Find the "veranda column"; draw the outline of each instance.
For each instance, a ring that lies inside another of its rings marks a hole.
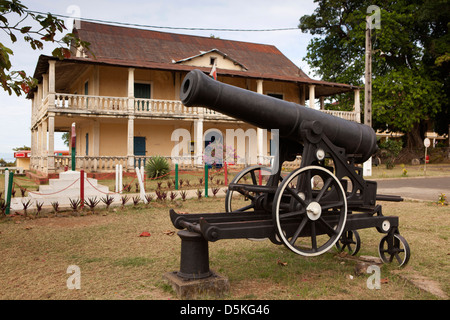
[[[128,120],[128,124],[127,145],[127,170],[133,171],[134,169],[134,116],[129,116]]]
[[[134,113],[134,70],[136,69],[132,68],[128,68],[128,111],[132,113]]]
[[[55,67],[56,61],[52,60],[51,59],[48,63],[48,104],[49,108],[53,108],[55,106],[56,78],[55,71]]]
[[[309,85],[309,107],[314,109],[315,105],[315,85]]]
[[[31,129],[31,146],[30,165],[31,165],[30,167],[31,169],[35,169],[35,159],[37,152],[36,153],[37,143],[37,133],[36,129]]]
[[[319,98],[320,102],[320,110],[324,110],[325,106],[324,105],[324,97],[322,96]]]
[[[100,125],[99,121],[95,120],[94,119],[93,128],[93,145],[92,150],[94,158],[95,157],[99,157],[100,155],[99,149],[100,145]]]
[[[128,122],[127,147],[127,170],[134,171],[134,130],[134,72],[135,68],[128,68],[128,111],[129,115]]]
[[[37,129],[36,144],[36,154],[34,154],[40,158],[42,155],[42,137],[41,139],[42,133],[42,125],[41,123],[37,125]]]
[[[264,143],[263,139],[264,135],[263,133],[263,129],[259,128],[257,128],[257,161],[262,164],[264,161]],[[263,80],[258,80],[256,81],[257,85],[257,93],[263,94]]]
[[[194,121],[194,155],[195,159],[194,160],[194,164],[198,165],[202,165],[203,163],[203,158],[202,160],[203,152],[203,115],[199,115],[199,119],[195,120]]]
[[[47,120],[43,120],[41,124],[42,129],[41,130],[41,164],[40,162],[41,170],[45,172],[46,172],[47,164],[45,161],[47,157]]]
[[[301,90],[300,105],[305,105],[306,97],[306,85],[304,84],[302,85],[301,86]]]
[[[54,146],[54,139],[55,119],[55,114],[53,113],[49,113],[48,120],[48,149],[47,166],[48,172],[51,173],[55,171],[55,167]]]

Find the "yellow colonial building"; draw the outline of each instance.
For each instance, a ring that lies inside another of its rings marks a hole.
[[[54,154],[54,132],[70,132],[73,122],[76,128],[76,167],[91,172],[103,172],[113,170],[116,164],[122,164],[125,169],[131,170],[152,155],[163,155],[173,163],[182,161],[184,165],[201,165],[205,145],[218,132],[224,137],[227,129],[242,129],[250,139],[236,143],[247,143],[245,154],[240,163],[265,162],[270,158],[270,147],[263,147],[270,139],[259,129],[216,112],[202,108],[186,108],[179,99],[180,87],[184,77],[189,71],[197,68],[208,74],[215,64],[219,81],[321,110],[359,123],[360,115],[359,87],[311,79],[288,59],[275,46],[213,38],[167,33],[80,21],[80,27],[73,30],[83,40],[91,43],[89,52],[81,48],[72,48],[72,58],[60,60],[50,56],[40,55],[34,76],[40,83],[28,96],[32,103],[31,132],[32,132],[30,169],[46,174],[59,172],[69,165],[70,156]],[[355,91],[354,112],[323,110],[323,98],[349,91]],[[189,150],[174,151],[181,137],[174,135],[178,128],[188,134]],[[253,137],[256,132],[256,142],[250,141]],[[226,147],[240,148],[235,145]]]

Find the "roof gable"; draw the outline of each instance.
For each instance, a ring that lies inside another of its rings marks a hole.
[[[245,71],[249,70],[244,65],[226,54],[217,49],[212,49],[212,50],[205,52],[202,51],[197,55],[180,60],[171,62],[175,63],[192,66],[199,67],[212,67],[213,63],[211,63],[213,60],[217,68],[232,70]]]

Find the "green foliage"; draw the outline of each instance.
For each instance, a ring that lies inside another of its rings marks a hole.
[[[149,158],[146,164],[145,169],[147,176],[152,179],[159,178],[168,174],[170,170],[168,161],[164,158],[164,157],[156,155],[158,156],[153,156]]]
[[[68,33],[58,40],[57,35],[65,31],[64,21],[49,13],[45,16],[28,11],[28,8],[18,0],[0,0],[0,29],[5,32],[12,44],[18,41],[18,36],[22,37],[24,41],[28,43],[33,50],[43,50],[45,42],[57,43],[60,46],[53,50],[52,55],[60,59],[70,58],[71,53],[69,48],[72,44],[75,48],[81,46],[88,50],[90,43],[82,41],[74,33]],[[12,66],[10,58],[14,54],[12,50],[0,42],[0,84],[10,95],[14,92],[18,97],[23,93],[28,94],[37,84],[37,80],[29,76],[23,71],[11,70]],[[28,23],[30,19],[35,22],[38,22],[40,26],[37,29],[29,25],[22,25]],[[11,20],[19,20],[14,24],[10,24]],[[11,14],[13,19],[8,19]]]
[[[25,145],[21,147],[16,147],[11,150],[15,151],[30,150],[31,150],[31,148]]]
[[[328,1],[318,0],[316,9],[313,14],[300,17],[299,28],[304,32],[308,32],[315,36],[308,45],[308,52],[305,59],[317,75],[324,80],[345,83],[362,86],[365,70],[365,36],[367,9],[369,5],[377,5],[380,9],[380,29],[372,29],[372,62],[373,80],[372,107],[374,128],[385,129],[407,133],[428,120],[436,120],[436,126],[442,133],[446,132],[450,118],[449,96],[450,70],[450,38],[449,34],[450,8],[446,0],[387,1],[339,0]],[[339,99],[340,110],[351,109],[353,100],[344,96]],[[414,143],[424,140],[416,137]]]

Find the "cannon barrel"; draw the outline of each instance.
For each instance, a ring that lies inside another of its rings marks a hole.
[[[347,154],[352,154],[356,163],[363,163],[377,151],[376,135],[373,129],[366,125],[350,121],[303,106],[226,84],[216,81],[199,70],[193,70],[186,75],[180,89],[180,96],[182,103],[186,106],[198,106],[205,107],[264,129],[278,129],[281,138],[285,138],[299,142],[304,142],[300,127],[304,121],[318,121],[322,127],[324,135],[337,146],[345,149]]]

